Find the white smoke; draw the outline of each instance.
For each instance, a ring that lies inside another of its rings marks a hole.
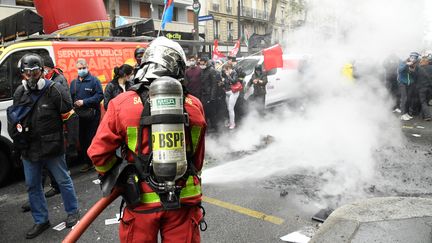
[[[373,154],[376,150],[386,146],[400,146],[403,140],[399,119],[392,112],[393,102],[384,87],[383,83],[375,76],[365,75],[354,84],[350,84],[341,74],[341,67],[348,62],[355,61],[372,66],[380,70],[383,59],[393,53],[405,58],[412,51],[420,51],[424,46],[425,25],[424,6],[423,1],[383,0],[342,1],[336,0],[308,0],[307,24],[288,38],[285,53],[304,53],[311,56],[311,63],[303,82],[302,90],[297,91],[307,97],[302,109],[283,108],[264,118],[251,116],[233,133],[223,135],[217,139],[207,139],[207,152],[221,164],[205,169],[202,176],[204,184],[219,183],[230,183],[236,181],[255,181],[292,173],[299,170],[318,171],[333,171],[321,174],[326,182],[319,190],[321,195],[343,195],[356,190],[374,176],[376,162]],[[228,152],[242,150],[251,150],[266,135],[274,137],[274,142],[262,150],[234,161],[224,161]]]

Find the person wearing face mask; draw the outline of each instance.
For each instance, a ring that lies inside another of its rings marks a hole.
[[[75,109],[79,117],[79,130],[80,152],[79,157],[80,161],[84,161],[85,165],[81,170],[81,172],[86,172],[94,168],[87,154],[87,150],[97,130],[101,114],[100,107],[100,103],[104,98],[101,84],[97,77],[91,75],[88,69],[88,65],[85,59],[77,59],[76,66],[78,73],[78,77],[71,82],[70,87],[70,92]]]
[[[67,80],[63,74],[63,71],[59,68],[55,66],[51,57],[49,56],[47,56],[44,61],[44,76],[45,78],[61,84],[69,93],[69,89]]]
[[[217,115],[216,105],[215,100],[216,102],[218,84],[217,75],[217,71],[210,65],[208,56],[202,56],[199,62],[199,66],[201,70],[201,74],[200,78],[202,83],[202,90],[201,101],[203,104],[207,122],[208,122],[208,128],[209,132],[216,131],[217,129],[217,120],[216,113]]]
[[[201,68],[197,65],[195,56],[191,56],[189,60],[189,68],[186,70],[185,75],[185,85],[187,89],[188,92],[199,99],[201,99],[201,89],[202,83],[200,78],[201,74]]]
[[[125,92],[133,85],[132,81],[133,75],[133,67],[127,64],[124,64],[119,67],[115,67],[114,70],[114,77],[112,81],[108,83],[106,87],[105,86],[104,97],[104,107],[106,111],[108,107],[108,103],[114,98],[121,93]]]
[[[399,84],[399,89],[401,98],[400,99],[401,120],[407,121],[412,119],[412,115],[414,108],[415,89],[415,85],[418,74],[418,63],[420,54],[416,52],[411,52],[409,58],[402,62],[400,64],[397,71],[398,73],[397,79]]]
[[[78,155],[77,149],[77,145],[79,141],[78,128],[79,124],[79,120],[76,114],[72,114],[67,120],[64,127],[65,131],[66,157],[67,162],[70,163],[76,159]],[[59,83],[67,92],[71,92],[69,90],[68,82],[62,71],[59,67],[55,66],[51,57],[47,56],[44,60],[44,77],[54,82]],[[56,192],[59,193],[56,189],[55,181],[51,180],[53,179],[50,175],[52,188],[46,195],[51,196]]]
[[[26,54],[21,58],[19,66],[24,78],[21,84],[14,93],[12,106],[8,108],[8,131],[16,146],[20,151],[24,170],[25,178],[34,225],[26,234],[27,239],[34,238],[50,227],[48,216],[48,209],[42,186],[42,168],[47,168],[52,174],[58,183],[67,215],[66,222],[66,227],[71,227],[76,224],[79,218],[78,202],[72,180],[67,171],[63,138],[63,122],[72,113],[72,103],[70,94],[59,84],[43,78],[43,60],[38,54]]]

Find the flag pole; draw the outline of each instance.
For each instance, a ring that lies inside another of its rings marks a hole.
[[[164,8],[161,21],[160,28],[159,28],[157,37],[159,37],[161,32],[163,22],[166,11],[166,7],[167,7],[166,1],[165,0],[164,7]]]

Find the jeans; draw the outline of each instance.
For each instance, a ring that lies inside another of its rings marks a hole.
[[[230,126],[234,126],[235,124],[235,113],[234,108],[240,93],[240,92],[233,93],[232,91],[227,91],[226,94],[226,101],[229,117],[229,122]]]
[[[99,125],[100,116],[98,114],[94,119],[90,120],[80,119],[79,122],[79,140],[81,149],[80,158],[83,161],[87,164],[91,166],[93,165],[92,162],[88,156],[87,151],[92,141],[92,140],[96,133]]]
[[[51,172],[58,184],[62,197],[66,213],[68,214],[73,214],[78,212],[78,203],[72,180],[68,173],[64,154],[54,158],[35,161],[31,161],[23,159],[25,178],[28,193],[32,216],[36,224],[41,224],[48,221],[48,211],[46,199],[44,195],[42,184],[42,170],[44,166]]]
[[[431,118],[431,114],[429,110],[428,101],[428,96],[427,96],[429,91],[429,87],[422,87],[418,89],[419,96],[421,107],[421,109],[423,116],[424,119],[429,118]]]
[[[413,115],[414,107],[415,91],[414,93],[415,89],[412,85],[400,84],[399,87],[401,97],[400,102],[400,108],[402,116],[404,114],[411,112],[411,115]]]

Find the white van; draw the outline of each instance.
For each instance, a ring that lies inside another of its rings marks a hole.
[[[284,64],[282,68],[276,68],[267,72],[268,76],[268,83],[265,88],[267,92],[265,102],[265,108],[273,107],[292,99],[300,98],[301,96],[300,90],[301,80],[301,72],[307,58],[305,55],[291,55],[283,55],[283,62]],[[246,76],[244,80],[247,84],[251,78],[254,71],[255,66],[264,62],[264,57],[262,56],[251,56],[243,58],[239,58],[238,64],[246,74]],[[253,92],[253,85],[249,90],[245,90],[245,99],[247,100]]]

